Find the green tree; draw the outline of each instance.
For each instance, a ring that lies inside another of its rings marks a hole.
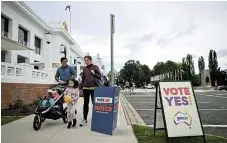
[[[198,62],[199,72],[200,82],[200,86],[201,84],[201,72],[204,71],[205,67],[205,62],[203,56],[199,57]]]
[[[195,73],[194,67],[194,63],[192,55],[188,54],[187,54],[186,58],[186,62],[187,68],[188,72],[187,70],[189,76],[189,80],[192,80],[192,77]]]
[[[170,74],[170,72],[174,73],[175,75],[175,72],[173,71],[180,70],[180,65],[177,63],[169,60],[164,63],[165,62],[157,62],[157,64],[153,67],[153,71],[154,75],[165,74]],[[170,79],[168,80],[172,80],[174,79]],[[171,76],[173,77],[176,75]]]
[[[191,81],[193,85],[194,85],[196,81],[195,76],[194,62],[193,59],[192,55],[188,54],[187,55],[187,56],[183,58],[182,59],[182,64],[183,76],[183,80],[187,80]]]
[[[138,86],[143,83],[145,82],[148,83],[150,82],[150,78],[153,73],[149,68],[147,65],[143,65],[138,61],[131,60],[127,61],[124,65],[124,66],[120,71],[118,75],[119,83],[123,84],[126,81],[131,81],[133,82]]]
[[[211,79],[211,85],[214,86],[215,84],[215,80],[217,80],[218,66],[217,55],[215,50],[210,50],[208,60],[209,64],[208,65],[210,73]]]

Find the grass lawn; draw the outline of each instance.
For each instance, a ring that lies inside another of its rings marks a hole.
[[[156,131],[156,135],[153,134],[153,128],[144,126],[134,125],[132,126],[133,130],[136,137],[138,141],[138,143],[166,143],[165,133],[164,129],[163,131]],[[203,138],[201,137],[186,138],[188,137],[184,138],[180,138],[170,139],[170,143],[203,143]],[[213,136],[206,136],[206,143],[227,143],[227,139],[225,139]]]
[[[11,122],[22,118],[25,116],[1,116],[1,125],[3,125]]]

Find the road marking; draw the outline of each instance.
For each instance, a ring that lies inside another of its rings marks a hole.
[[[198,109],[201,111],[227,111],[227,109]],[[141,111],[154,111],[156,109],[136,109],[134,110]]]
[[[139,103],[143,104],[150,103],[156,103],[154,102],[128,102],[131,104],[135,104]]]
[[[220,96],[212,95],[201,94],[197,94],[197,95],[201,95],[211,97],[223,98],[227,99],[227,97]]]
[[[156,102],[128,102],[131,104],[136,104],[140,103],[143,104],[147,104],[145,103],[149,104],[151,103],[151,104]],[[198,102],[196,103],[205,104],[210,104],[212,102]]]
[[[207,127],[218,128],[227,128],[227,125],[203,125],[203,127]],[[154,127],[154,125],[153,125],[147,125],[145,126]]]
[[[227,96],[226,94],[215,94],[218,95],[226,95]]]

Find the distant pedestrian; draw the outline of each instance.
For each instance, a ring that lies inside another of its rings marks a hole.
[[[133,94],[133,84],[131,80],[129,84],[130,90],[130,94]]]
[[[130,89],[129,82],[127,80],[125,83],[126,92],[128,88],[128,92]]]
[[[81,72],[79,76],[78,78],[77,76],[77,80],[79,83],[80,85],[82,82],[82,77],[83,73]]]

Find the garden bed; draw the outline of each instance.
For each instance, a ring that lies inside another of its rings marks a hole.
[[[37,106],[36,104],[32,104],[28,105],[20,107],[15,108],[1,109],[1,116],[27,116],[33,114],[34,114],[35,110]]]
[[[153,130],[153,128],[144,126],[134,125],[133,126],[133,130],[138,142],[139,143],[166,143],[166,140],[165,131],[156,131],[156,135],[154,135]],[[186,138],[181,138],[169,139],[170,143],[203,143],[203,138],[201,137],[193,137],[189,138],[185,137]],[[227,143],[227,139],[214,136],[206,136],[206,143]]]
[[[1,116],[1,125],[7,124],[13,121],[23,118],[25,116]]]

